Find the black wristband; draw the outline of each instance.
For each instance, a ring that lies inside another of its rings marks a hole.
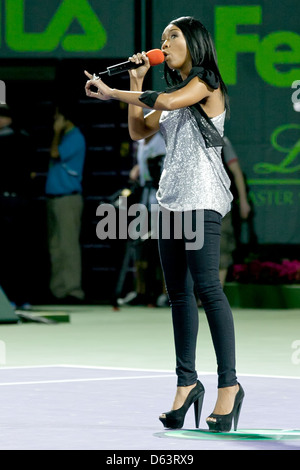
[[[149,90],[146,91],[140,95],[139,100],[151,108],[155,105],[156,100],[160,93],[155,91]]]

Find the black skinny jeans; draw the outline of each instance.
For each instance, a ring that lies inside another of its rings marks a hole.
[[[188,231],[183,213],[179,213],[182,219],[182,226],[181,237],[176,236],[172,221],[175,214],[160,206],[159,221],[159,251],[167,289],[172,311],[176,358],[177,386],[186,386],[194,384],[197,379],[197,374],[195,364],[196,347],[199,319],[194,287],[201,301],[206,314],[215,350],[218,368],[218,387],[221,388],[235,385],[237,381],[235,367],[235,340],[233,319],[231,309],[220,282],[219,277],[220,244],[221,228],[221,215],[215,211],[209,210],[202,211],[202,220],[198,221],[198,227],[196,227],[197,216],[196,211],[191,211],[193,224],[193,231],[200,235],[204,220],[204,243],[202,249],[187,249],[186,243],[192,242],[185,235]],[[166,237],[166,233],[161,229],[167,225],[171,213],[170,236]]]

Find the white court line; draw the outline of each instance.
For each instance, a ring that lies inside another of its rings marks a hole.
[[[11,366],[6,366],[0,367],[0,373],[2,370],[6,370],[31,369],[47,368],[62,367],[62,365],[60,364],[53,364],[51,365],[35,365]],[[64,366],[63,364],[63,367],[70,367],[68,366]]]
[[[127,368],[123,367],[102,366],[86,365],[62,364],[53,364],[51,365],[11,366],[6,366],[0,367],[0,373],[4,370],[32,369],[47,368],[68,368],[104,370],[110,370],[114,371],[118,370],[122,371],[141,372],[151,372],[159,374],[169,374],[171,375],[147,376],[144,378],[169,377],[173,377],[175,374],[173,370],[157,369]],[[260,374],[238,373],[239,377],[269,378],[278,379],[285,379],[300,380],[300,376],[288,376],[276,375]],[[216,372],[204,371],[198,371],[198,376],[212,375],[216,375]],[[118,380],[118,378],[105,378],[99,379],[101,378],[93,378],[89,379],[79,379],[77,381],[93,380]],[[46,381],[43,383],[52,383]],[[126,377],[123,378],[125,381]],[[77,379],[73,379],[76,381]]]
[[[175,370],[163,369],[156,369],[134,368],[121,367],[103,366],[90,365],[58,364],[52,364],[48,365],[33,365],[11,366],[6,366],[0,367],[0,372],[3,370],[33,369],[46,368],[77,368],[101,370],[113,370],[130,371],[145,372],[168,373],[173,374]],[[206,372],[207,375],[211,373]]]
[[[55,367],[81,368],[88,369],[111,370],[132,371],[149,372],[164,373],[175,374],[173,370],[155,369],[145,369],[135,368],[113,367],[83,365],[79,365],[61,364]],[[238,376],[251,377],[265,378],[284,379],[293,379],[300,380],[300,376],[286,376],[276,375],[256,374],[242,373],[238,373]],[[216,372],[206,371],[197,371],[198,376],[216,375]]]
[[[155,369],[135,368],[120,367],[102,366],[78,365],[62,364],[61,364],[57,367],[77,368],[79,369],[81,368],[86,369],[107,370],[111,370],[115,371],[117,370],[126,371],[147,372],[164,373],[175,374],[174,370],[164,369]]]
[[[65,379],[55,380],[50,380],[30,381],[12,382],[8,382],[0,383],[0,387],[2,386],[25,385],[51,384],[56,383],[67,383],[82,382],[105,381],[123,380],[144,379],[156,378],[171,377],[175,377],[171,375],[160,374],[160,375],[137,376],[117,377],[92,378]]]
[[[57,364],[51,364],[49,365],[33,365],[11,366],[0,366],[0,373],[2,369],[3,370],[29,369],[50,368],[77,368],[101,370],[111,370],[132,371],[148,372],[165,373],[169,373],[173,374],[175,370],[163,369],[156,369],[134,368],[121,367],[101,366],[91,365]],[[210,374],[208,371],[206,374]]]

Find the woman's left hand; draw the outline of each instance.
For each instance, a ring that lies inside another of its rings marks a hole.
[[[96,98],[105,101],[110,100],[112,97],[112,89],[105,84],[100,78],[93,78],[93,75],[92,75],[86,71],[84,71],[85,74],[89,79],[86,83],[85,87],[86,95],[90,97]],[[97,87],[97,92],[94,92],[90,89],[93,85],[96,89]]]

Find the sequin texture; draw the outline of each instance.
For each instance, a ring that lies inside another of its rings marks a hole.
[[[221,147],[213,147],[207,148],[196,121],[189,108],[184,108],[171,111],[162,112],[160,120],[160,128],[166,142],[166,156],[157,194],[158,203],[171,211],[183,211],[197,209],[208,209],[217,211],[224,217],[231,207],[232,195],[230,191],[230,180],[223,165],[221,155]],[[225,112],[211,120],[222,136],[224,132]]]

